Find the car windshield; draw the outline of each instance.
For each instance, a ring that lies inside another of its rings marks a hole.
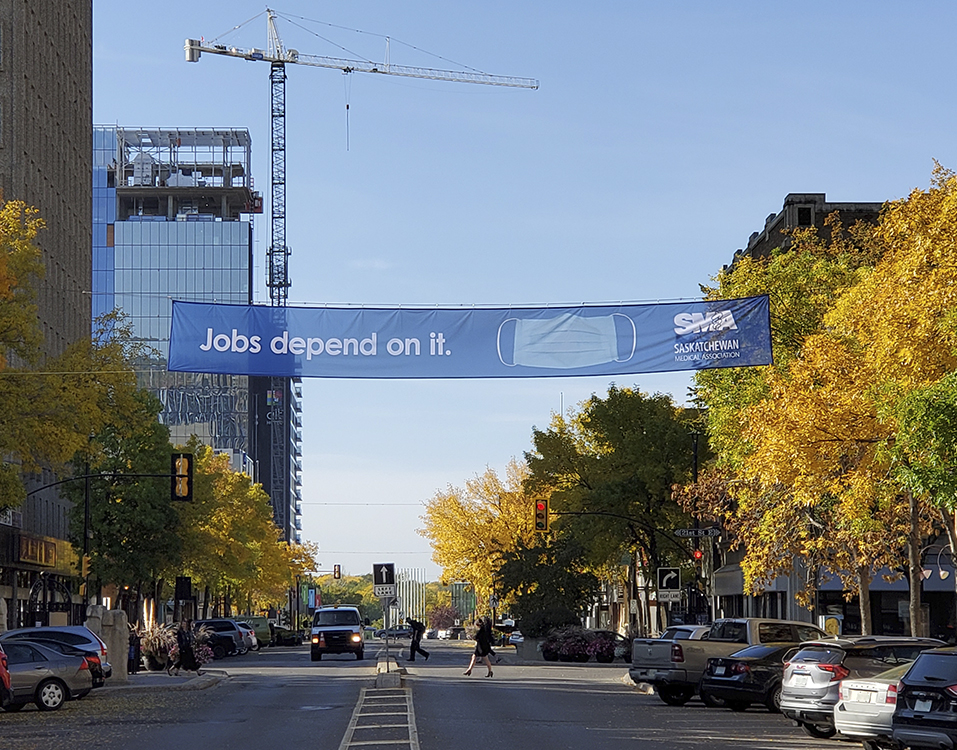
[[[670,640],[675,639],[679,640],[690,639],[693,631],[681,628],[669,628],[662,633],[661,638]]]
[[[911,667],[913,662],[908,662],[894,667],[878,674],[869,679],[878,680],[885,680],[891,682],[897,682]]]
[[[729,621],[714,624],[709,635],[709,639],[733,642],[747,643],[747,626],[744,622]]]
[[[314,626],[359,625],[359,617],[357,612],[346,610],[323,610],[315,613]]]

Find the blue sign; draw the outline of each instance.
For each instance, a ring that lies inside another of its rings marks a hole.
[[[750,298],[677,303],[533,308],[311,308],[226,305],[173,301],[168,370],[283,377],[361,378],[497,378],[603,376],[727,367],[767,365],[772,362],[768,296]]]

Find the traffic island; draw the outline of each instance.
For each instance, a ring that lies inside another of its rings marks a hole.
[[[407,673],[405,668],[400,666],[391,656],[389,659],[382,658],[377,661],[376,670],[376,688],[394,688],[401,687],[401,676]]]

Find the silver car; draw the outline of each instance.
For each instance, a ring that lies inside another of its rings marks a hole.
[[[843,679],[872,677],[894,666],[913,662],[922,651],[944,645],[940,640],[928,638],[871,636],[848,636],[803,642],[800,649],[785,665],[782,685],[781,712],[788,718],[800,724],[805,733],[816,738],[827,738],[835,735],[834,709],[839,699],[839,684]]]
[[[52,626],[20,628],[8,631],[0,635],[0,641],[5,643],[14,640],[30,640],[34,638],[45,640],[55,640],[85,650],[98,652],[105,678],[112,676],[112,668],[108,658],[108,650],[105,642],[84,625],[77,626]]]
[[[834,710],[834,722],[836,730],[843,736],[864,742],[868,750],[879,747],[878,742],[890,745],[893,733],[892,720],[897,704],[898,685],[902,677],[911,667],[913,663],[903,663],[871,678],[847,679],[841,681],[839,689],[839,700]]]
[[[52,711],[60,708],[66,700],[83,697],[92,690],[92,677],[88,662],[83,656],[69,655],[61,653],[36,642],[14,640],[4,642],[3,647],[7,657],[13,695],[11,703],[4,709],[9,712],[16,712],[32,701],[40,711]]]

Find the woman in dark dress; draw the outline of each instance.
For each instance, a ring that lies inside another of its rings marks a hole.
[[[492,641],[491,624],[481,619],[475,621],[476,631],[475,637],[476,645],[468,669],[463,673],[467,676],[471,674],[473,666],[479,658],[483,659],[488,669],[487,677],[493,677],[493,672],[491,662],[489,656],[492,650]]]
[[[166,670],[170,672],[175,668],[178,674],[180,669],[188,671],[195,671],[200,674],[200,665],[195,658],[194,645],[195,641],[191,621],[187,620],[182,623],[176,632],[177,646],[177,656],[175,662]]]

